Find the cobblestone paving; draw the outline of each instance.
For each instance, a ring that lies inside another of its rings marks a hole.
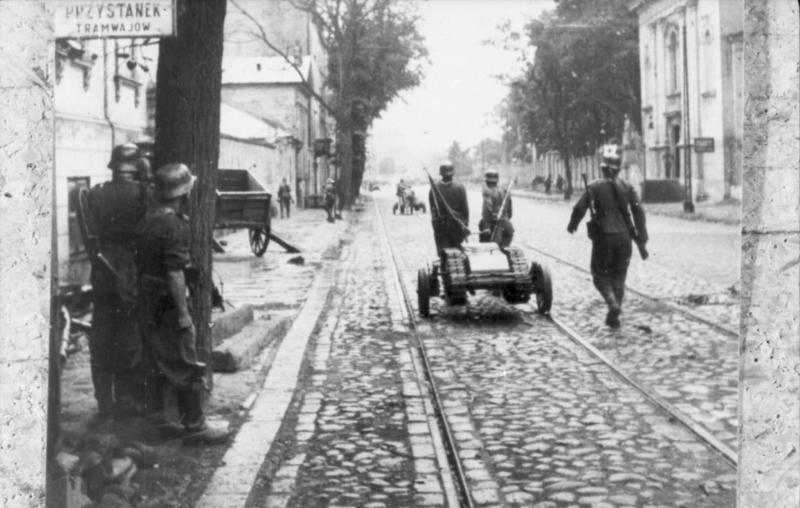
[[[375,508],[413,506],[444,506],[444,498],[426,415],[408,351],[408,332],[396,311],[397,303],[387,291],[388,267],[379,230],[375,229],[375,217],[373,211],[361,219],[356,240],[346,250],[347,258],[337,280],[324,323],[307,353],[307,365],[301,377],[297,410],[281,441],[293,440],[292,445],[286,445],[271,477],[248,501],[248,507],[354,507]]]
[[[485,293],[478,293],[465,308],[444,308],[437,298],[432,303],[433,318],[421,327],[459,448],[479,506],[570,507],[622,507],[733,506],[735,489],[735,471],[715,452],[709,450],[684,429],[672,423],[629,386],[622,384],[602,365],[572,343],[546,320],[539,317],[533,328],[522,320],[519,312]],[[430,230],[405,218],[387,218],[392,237],[402,259],[404,281],[413,292],[417,268],[429,261],[433,252]],[[583,309],[594,299],[580,289],[577,280],[562,287],[575,286],[577,298],[570,303]],[[565,305],[561,291],[561,269],[555,272],[556,310]],[[666,323],[674,335],[689,331],[689,323]],[[648,318],[648,325],[660,331],[662,325]],[[638,360],[631,351],[627,359],[633,364]],[[653,354],[642,350],[639,355]]]
[[[647,244],[651,257],[643,263],[635,249],[629,271],[627,284],[649,295],[683,305],[712,321],[738,329],[739,317],[739,297],[728,288],[738,288],[739,275],[740,243],[737,229],[732,226],[683,221],[671,218],[648,216],[651,241]],[[514,200],[516,218],[514,222],[518,238],[525,243],[588,269],[591,249],[591,244],[585,233],[586,216],[575,234],[571,236],[565,231],[571,208],[562,203],[550,203],[522,198]],[[471,203],[479,204],[475,196],[471,196]]]

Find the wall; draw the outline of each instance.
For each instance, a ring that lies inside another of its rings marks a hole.
[[[219,169],[247,169],[271,192],[275,193],[281,172],[278,154],[276,148],[267,144],[241,140],[223,135],[220,140],[220,152],[218,165]]]
[[[51,267],[51,247],[53,159],[53,55],[52,30],[43,1],[0,1],[0,30],[3,40],[0,47],[0,185],[0,252],[0,347],[4,358],[0,365],[0,506],[7,508],[44,507],[45,458],[48,364],[49,301],[51,286],[55,284]]]

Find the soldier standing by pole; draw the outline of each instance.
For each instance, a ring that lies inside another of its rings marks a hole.
[[[441,181],[435,182],[431,179],[432,186],[429,196],[432,223],[437,250],[437,253],[441,253],[442,249],[460,246],[463,241],[469,234],[468,224],[469,218],[468,202],[465,188],[462,184],[453,180],[454,168],[452,164],[445,164],[440,166]]]
[[[280,209],[280,217],[284,219],[284,210],[285,208],[286,218],[290,218],[290,205],[292,200],[291,193],[291,189],[285,178],[284,178],[278,190],[278,194]]]
[[[601,167],[604,177],[591,183],[574,207],[567,229],[568,233],[574,233],[587,210],[591,208],[593,212],[592,220],[587,224],[587,229],[593,244],[591,259],[591,271],[593,278],[593,283],[607,304],[608,310],[605,322],[609,327],[615,328],[620,326],[619,317],[624,296],[625,281],[632,252],[632,239],[636,244],[643,260],[648,256],[645,246],[648,238],[645,221],[645,213],[632,186],[618,177],[621,166],[620,149],[618,145],[605,145],[603,149]]]
[[[137,225],[146,212],[150,199],[146,182],[140,182],[140,150],[132,142],[114,147],[108,167],[112,170],[112,180],[92,187],[88,194],[86,216],[93,245],[86,245],[90,253],[93,306],[92,328],[89,334],[91,374],[98,407],[98,423],[108,423],[112,418],[141,411],[142,398],[133,365],[134,359],[141,355],[140,335],[136,312],[137,275],[135,258]]]
[[[163,410],[163,401],[160,397],[164,380],[175,389],[180,422],[183,428],[184,444],[213,444],[225,441],[229,434],[228,430],[207,427],[203,409],[203,400],[206,389],[204,380],[205,364],[198,359],[195,327],[191,318],[188,293],[191,286],[191,278],[189,246],[190,226],[188,217],[184,214],[188,209],[188,198],[195,179],[186,165],[174,163],[163,166],[155,174],[155,196],[158,202],[148,213],[141,225],[138,255],[140,296],[139,301],[149,362],[151,369],[148,378],[149,400],[154,407],[147,408],[156,413]]]

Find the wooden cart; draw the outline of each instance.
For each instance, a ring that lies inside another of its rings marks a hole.
[[[216,193],[217,198],[215,228],[222,229],[233,229],[248,228],[251,251],[258,257],[263,256],[267,249],[271,234],[271,221],[270,208],[271,194],[248,170],[234,169],[219,169]]]

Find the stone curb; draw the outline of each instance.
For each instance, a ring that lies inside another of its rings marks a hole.
[[[287,316],[272,320],[260,320],[253,322],[237,333],[227,338],[214,348],[211,355],[211,361],[214,372],[234,372],[247,369],[253,365],[261,352],[270,342],[284,336],[286,331],[291,325],[293,318]],[[252,322],[252,308],[250,312]]]
[[[253,321],[254,315],[252,306],[248,305],[244,305],[236,309],[226,311],[213,317],[211,330],[212,346],[214,349],[218,346],[226,339],[233,336],[242,331],[243,328]]]

